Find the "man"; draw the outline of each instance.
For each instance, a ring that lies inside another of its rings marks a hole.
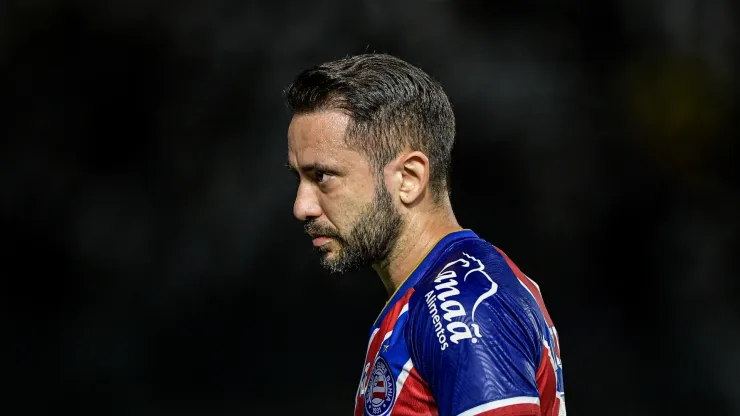
[[[299,179],[293,214],[303,223],[321,257],[322,265],[332,272],[343,272],[372,264],[391,297],[372,328],[355,404],[355,415],[565,415],[562,373],[557,334],[537,287],[505,254],[469,230],[462,229],[455,218],[449,199],[451,152],[455,134],[455,120],[451,106],[440,85],[421,70],[397,58],[382,54],[363,54],[323,64],[300,73],[286,92],[287,103],[294,115],[288,130],[288,167]]]

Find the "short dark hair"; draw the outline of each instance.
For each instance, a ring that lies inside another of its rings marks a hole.
[[[396,57],[387,54],[367,53],[327,62],[301,72],[285,92],[286,102],[291,111],[297,114],[326,110],[341,110],[351,117],[345,140],[348,145],[366,155],[378,172],[407,147],[420,151],[428,156],[430,164],[430,188],[435,201],[439,202],[442,195],[450,193],[451,152],[455,137],[455,119],[450,102],[441,85],[422,70]]]

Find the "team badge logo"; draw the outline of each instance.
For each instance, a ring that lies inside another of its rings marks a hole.
[[[366,414],[376,416],[385,415],[391,408],[393,404],[395,396],[395,382],[389,365],[383,357],[378,357],[373,367],[372,371],[368,376],[368,380],[364,396]]]

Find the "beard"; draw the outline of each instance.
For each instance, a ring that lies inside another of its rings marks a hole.
[[[339,247],[331,248],[331,243],[316,248],[321,254],[321,265],[331,273],[344,273],[356,270],[385,260],[395,246],[401,231],[403,219],[393,203],[391,195],[381,183],[376,186],[374,199],[360,213],[357,219],[348,232],[342,233],[335,229],[324,226],[312,219],[304,224],[305,232],[316,235],[321,235],[332,238]],[[330,258],[330,251],[334,251],[334,256]]]

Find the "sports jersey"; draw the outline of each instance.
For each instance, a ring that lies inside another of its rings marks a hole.
[[[565,416],[564,394],[558,335],[543,302],[538,285],[531,280],[501,251],[468,229],[448,234],[435,245],[389,300],[371,329],[367,352],[355,400],[355,415],[385,416],[436,415],[444,416],[495,415],[528,415]]]

